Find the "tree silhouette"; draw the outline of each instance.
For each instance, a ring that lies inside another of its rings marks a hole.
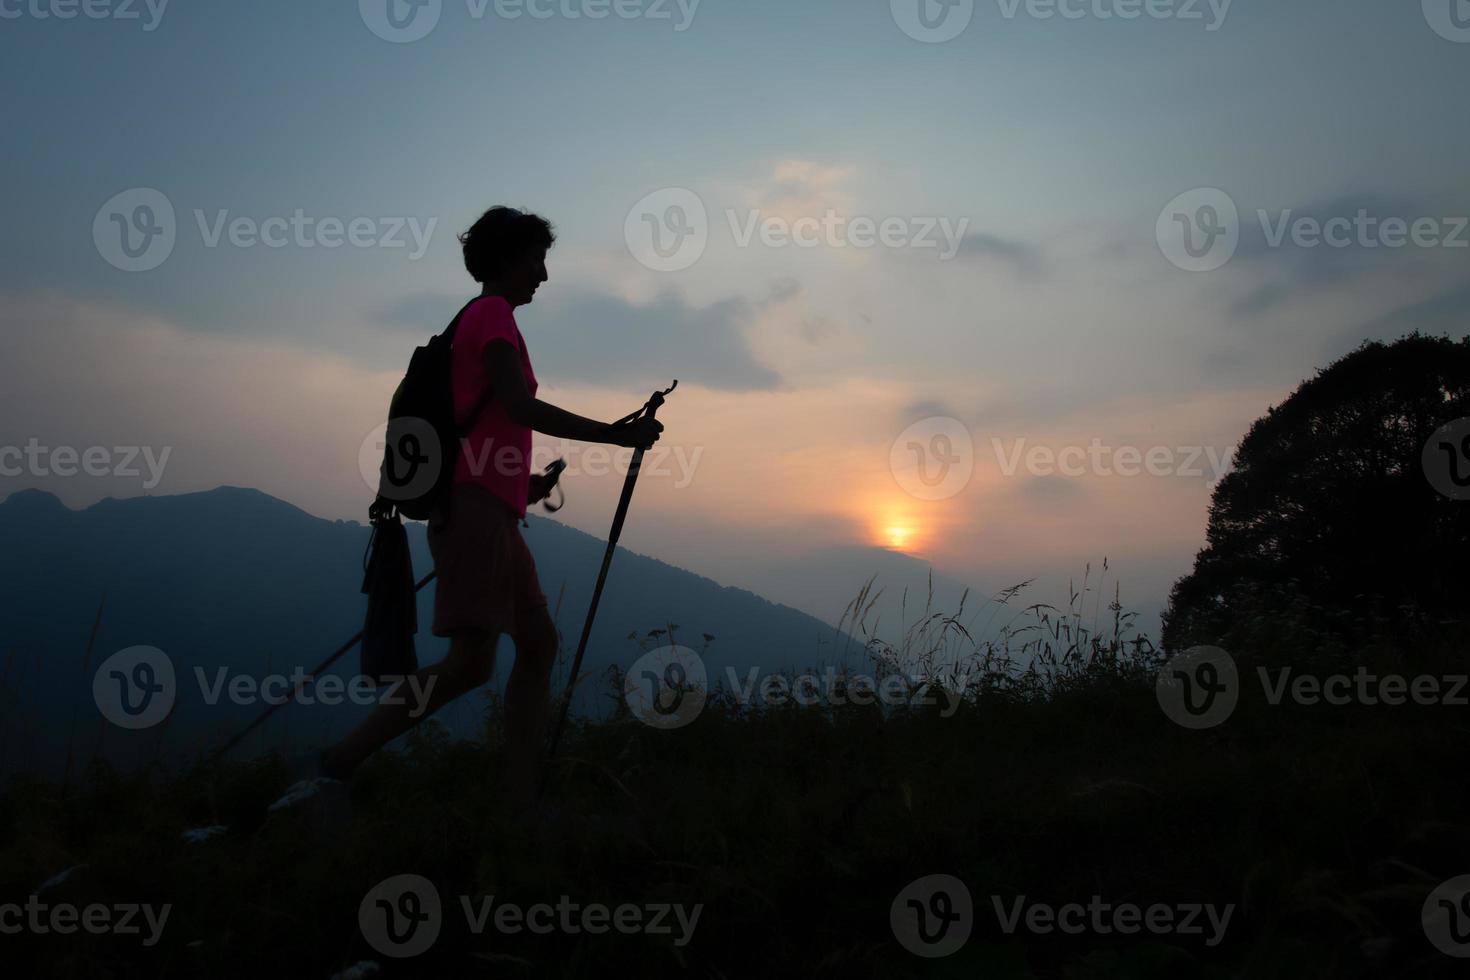
[[[1470,414],[1470,340],[1427,337],[1415,333],[1390,344],[1368,342],[1305,382],[1282,404],[1254,423],[1236,453],[1235,467],[1214,489],[1205,547],[1198,553],[1193,572],[1176,583],[1164,619],[1163,646],[1173,652],[1198,644],[1245,645],[1287,625],[1349,642],[1401,622],[1460,618],[1470,583],[1470,500],[1453,500],[1433,485],[1426,464],[1470,466],[1464,445],[1425,447],[1438,428]]]

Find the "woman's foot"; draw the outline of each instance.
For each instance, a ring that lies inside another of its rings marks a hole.
[[[325,753],[312,752],[300,758],[291,766],[293,781],[280,798],[268,807],[269,813],[299,809],[309,812],[313,820],[331,828],[341,828],[351,820],[350,793],[346,781],[332,774],[326,765]]]

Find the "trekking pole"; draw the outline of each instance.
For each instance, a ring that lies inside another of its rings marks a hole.
[[[293,686],[292,691],[281,700],[271,705],[253,721],[237,734],[211,757],[208,764],[213,765],[217,763],[252,732],[261,725],[279,709],[294,700],[301,690],[302,686]],[[364,638],[365,629],[356,634],[306,675],[302,685],[308,680],[315,677],[350,651]],[[421,591],[437,577],[437,571],[431,572],[415,585],[414,590],[415,595]]]
[[[551,763],[556,753],[567,719],[572,696],[589,640],[593,623],[641,467],[646,447],[637,447],[633,454],[615,514],[606,549],[574,658],[567,687],[553,732],[537,797],[543,796],[549,779]],[[644,407],[614,424],[625,424],[645,414],[652,420],[667,395],[678,386],[677,379],[669,388],[653,394]]]

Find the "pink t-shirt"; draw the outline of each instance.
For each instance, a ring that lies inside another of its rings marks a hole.
[[[517,516],[525,515],[531,462],[532,430],[513,422],[498,399],[484,403],[468,432],[456,466],[455,483],[472,482],[484,486],[505,502]],[[451,375],[456,420],[461,427],[469,426],[476,407],[483,403],[490,383],[485,362],[485,348],[492,342],[506,342],[519,352],[521,367],[529,394],[535,396],[538,386],[523,338],[514,320],[513,309],[503,297],[488,296],[474,302],[462,315],[452,348]]]

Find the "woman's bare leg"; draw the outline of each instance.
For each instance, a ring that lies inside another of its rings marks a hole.
[[[444,659],[416,672],[419,689],[427,696],[427,707],[416,703],[407,696],[414,688],[405,682],[400,688],[394,704],[381,704],[341,742],[322,753],[323,774],[338,779],[349,777],[359,764],[384,745],[403,734],[450,702],[487,682],[493,672],[495,649],[499,634],[476,631],[464,631],[452,636],[449,653]]]
[[[546,751],[547,722],[550,710],[550,676],[559,642],[558,633],[547,609],[543,606],[518,630],[514,665],[507,683],[505,702],[505,720],[507,763],[505,789],[507,802],[514,808],[522,809],[534,804],[538,780]]]

